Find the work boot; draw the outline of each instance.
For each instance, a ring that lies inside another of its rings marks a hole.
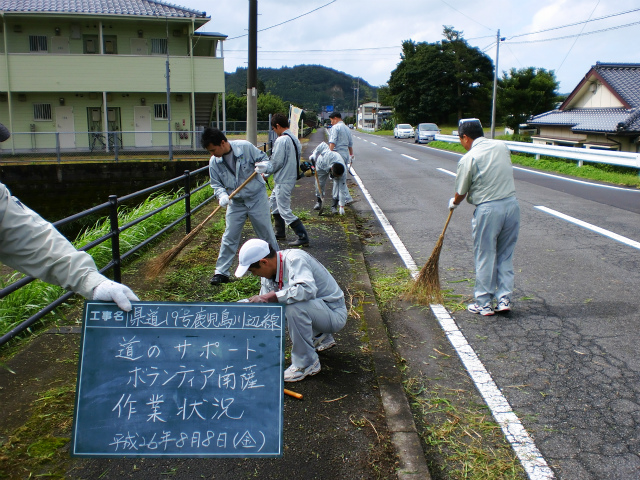
[[[290,226],[294,231],[298,237],[296,241],[287,243],[290,246],[309,246],[309,241],[306,229],[305,228],[300,219],[296,219]]]
[[[211,278],[210,283],[210,284],[215,286],[218,285],[225,283],[229,283],[230,279],[229,280],[229,276],[222,274],[217,273]]]
[[[321,210],[322,208],[322,202],[323,204],[321,197],[317,197],[317,201],[313,208],[315,210]]]
[[[339,199],[333,199],[333,203],[331,209],[331,213],[335,215],[336,214],[338,214],[338,209]]]
[[[277,240],[286,240],[286,226],[284,220],[279,213],[274,213],[273,215],[275,226],[275,236]]]

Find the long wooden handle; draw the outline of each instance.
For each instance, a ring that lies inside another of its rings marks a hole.
[[[441,236],[444,236],[445,233],[452,216],[454,209],[450,209],[450,211],[447,219],[442,233]]]
[[[229,195],[230,200],[232,198],[243,188],[258,174],[255,170],[244,182]],[[223,207],[218,206],[202,221],[198,227],[202,227]],[[199,233],[199,228],[198,231]]]
[[[314,170],[314,174],[316,182],[317,187],[321,198],[325,197],[324,196],[324,192],[321,190],[317,173],[317,166]]]

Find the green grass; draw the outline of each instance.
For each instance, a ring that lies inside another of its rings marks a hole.
[[[436,478],[445,478],[454,480],[526,479],[524,470],[498,425],[493,419],[487,405],[475,403],[471,392],[461,389],[444,388],[433,382],[422,381],[415,378],[410,378],[404,381],[405,390],[418,423],[419,434],[426,446],[428,458],[436,458],[440,460],[429,462],[430,473]]]
[[[65,289],[37,280],[0,300],[0,334],[4,334],[22,322],[65,293]],[[120,252],[126,252],[146,239],[180,216],[184,214],[184,203],[180,202],[120,233]],[[146,214],[180,196],[181,192],[173,194],[160,194],[151,196],[139,205],[133,208],[121,207],[119,211],[119,225],[125,224]],[[108,218],[103,218],[94,225],[81,232],[73,243],[78,248],[110,232],[110,224]],[[89,250],[99,269],[111,260],[111,241],[107,241]],[[13,272],[0,278],[0,287],[4,287],[25,276],[18,272]],[[191,197],[191,204],[195,206],[204,201],[211,192],[206,188],[199,191]],[[49,320],[61,314],[54,312],[43,318]],[[139,256],[141,252],[128,258]]]
[[[614,184],[639,188],[640,186],[640,177],[636,169],[615,166],[603,164],[585,164],[581,167],[578,166],[576,161],[542,156],[541,160],[536,160],[534,156],[519,154],[512,154],[512,163],[543,171],[559,173],[566,175]],[[451,143],[439,141],[429,142],[429,147],[462,153],[467,153],[459,143]]]

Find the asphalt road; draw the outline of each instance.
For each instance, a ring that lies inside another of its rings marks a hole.
[[[452,316],[535,443],[557,479],[640,479],[640,360],[638,356],[640,312],[638,294],[640,283],[640,190],[616,188],[536,173],[518,167],[515,172],[517,194],[521,208],[521,231],[515,254],[516,284],[514,312],[484,318],[460,310]],[[404,140],[358,133],[354,134],[355,171],[419,267],[425,264],[446,221],[448,199],[453,195],[455,168],[460,155],[439,151]],[[474,207],[466,203],[454,211],[439,260],[442,286],[471,299],[474,273],[470,222]]]

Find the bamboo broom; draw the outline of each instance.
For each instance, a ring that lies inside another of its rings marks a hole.
[[[319,197],[322,203],[324,200],[324,192],[321,190],[317,173],[317,168],[315,168],[314,171],[314,175],[316,183],[320,197]],[[318,212],[318,216],[322,215],[323,207],[324,209],[324,205],[325,204],[321,203],[320,208]]]
[[[451,208],[443,230],[428,260],[419,273],[408,294],[409,297],[418,302],[427,305],[434,302],[443,303],[443,298],[440,287],[439,274],[439,258],[443,243],[445,233],[453,213]]]
[[[213,217],[222,207],[219,206],[210,214],[174,247],[166,251],[151,261],[151,262],[147,270],[147,278],[154,278],[161,274],[178,255],[194,238],[204,227],[207,222],[213,218]],[[229,195],[229,199],[233,198],[236,194],[246,186],[258,173],[254,171],[242,184]]]

